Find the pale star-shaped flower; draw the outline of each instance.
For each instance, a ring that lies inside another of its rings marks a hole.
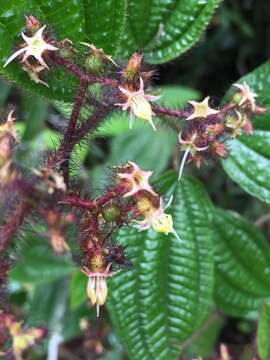
[[[88,269],[89,268],[84,267],[80,270],[88,277],[87,290],[87,294],[90,301],[93,306],[96,305],[97,315],[97,317],[99,317],[100,307],[101,306],[105,304],[108,294],[108,290],[106,278],[114,276],[114,275],[120,271],[111,272],[111,264],[110,262],[104,271],[97,272],[93,272]]]
[[[24,47],[20,49],[10,56],[9,58],[4,65],[4,67],[6,66],[18,56],[24,53],[23,57],[22,62],[24,62],[29,58],[27,57],[32,56],[37,60],[38,60],[41,65],[48,69],[49,68],[47,64],[45,62],[42,57],[44,51],[54,51],[58,50],[58,48],[44,41],[43,36],[43,32],[46,26],[45,24],[44,26],[37,31],[34,36],[30,37],[26,36],[23,32],[21,34],[23,38],[27,45]]]
[[[241,100],[239,103],[240,106],[247,102],[248,103],[252,106],[251,107],[252,111],[254,111],[256,106],[256,102],[255,99],[257,96],[257,94],[253,93],[250,88],[248,84],[245,82],[242,84],[233,84],[233,86],[240,90],[241,94]]]
[[[173,226],[173,220],[171,215],[165,213],[165,209],[171,204],[172,197],[169,203],[164,209],[163,205],[163,201],[160,197],[160,203],[158,208],[154,206],[149,198],[144,197],[139,200],[137,204],[139,210],[145,218],[141,221],[136,221],[136,226],[140,231],[150,229],[148,228],[153,228],[156,232],[163,233],[167,235],[170,233],[175,233]]]
[[[219,110],[212,109],[209,105],[209,96],[202,101],[200,102],[193,101],[189,101],[189,105],[190,103],[192,105],[194,109],[193,112],[186,120],[190,120],[198,118],[206,118],[210,115],[213,115],[219,113]]]
[[[154,191],[149,183],[149,178],[152,176],[153,172],[151,171],[145,171],[140,168],[136,163],[129,161],[129,163],[132,167],[132,172],[128,173],[129,172],[123,173],[118,173],[117,176],[121,179],[126,180],[130,189],[124,196],[125,197],[133,196],[133,195],[139,191],[143,190],[149,192],[154,195],[157,195]]]
[[[140,78],[140,87],[138,91],[131,91],[126,88],[120,86],[119,89],[126,97],[126,103],[118,103],[114,105],[119,106],[125,111],[130,108],[130,128],[134,127],[133,126],[134,120],[136,116],[139,118],[146,120],[150,123],[154,130],[156,130],[155,126],[152,120],[152,110],[151,106],[149,102],[157,101],[161,96],[146,95],[144,91],[144,83],[142,78]]]

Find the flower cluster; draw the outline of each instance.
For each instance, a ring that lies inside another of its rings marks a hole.
[[[171,215],[165,213],[162,197],[158,195],[149,182],[152,172],[143,170],[135,163],[131,161],[120,167],[115,167],[115,180],[116,184],[112,187],[99,198],[92,200],[82,198],[76,194],[68,194],[62,202],[70,207],[76,208],[81,219],[80,224],[79,238],[82,255],[81,266],[82,272],[88,277],[87,294],[92,305],[96,305],[97,309],[97,316],[99,316],[100,310],[100,306],[104,305],[108,294],[107,279],[113,276],[123,268],[130,267],[131,263],[125,254],[124,248],[112,242],[112,229],[116,229],[128,224],[135,227],[140,231],[150,229],[160,233],[177,235],[173,227],[173,220]]]
[[[181,177],[184,166],[187,160],[194,162],[199,169],[203,162],[209,158],[226,158],[230,150],[226,144],[228,140],[237,137],[244,133],[251,136],[253,132],[252,117],[257,114],[261,114],[265,110],[257,105],[255,101],[256,94],[253,93],[248,85],[244,82],[243,84],[235,84],[236,92],[233,96],[232,101],[219,110],[214,109],[209,106],[209,96],[200,102],[194,101],[189,102],[192,107],[191,113],[185,118],[183,128],[179,134],[179,140],[180,148],[184,153],[179,169],[179,180]]]

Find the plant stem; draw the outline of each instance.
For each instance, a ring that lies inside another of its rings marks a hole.
[[[105,118],[109,111],[108,107],[102,104],[96,108],[95,112],[79,127],[74,131],[68,142],[63,139],[62,143],[56,152],[52,154],[52,156],[47,160],[46,167],[49,168],[53,168],[58,165],[62,165],[72,152],[76,144],[80,142],[88,133],[95,130],[99,123]]]
[[[17,232],[19,228],[22,224],[23,223],[25,218],[29,213],[31,209],[31,207],[29,204],[22,200],[17,206],[10,217],[9,218],[7,223],[3,225],[0,229],[0,253],[4,252],[7,248],[12,238]]]
[[[126,189],[121,185],[115,186],[112,190],[101,196],[97,199],[92,201],[87,199],[83,199],[78,196],[79,195],[74,194],[70,194],[65,197],[63,201],[60,202],[63,204],[67,204],[71,206],[87,210],[89,211],[99,209],[101,208],[107,203],[118,196],[123,195],[126,191]]]
[[[190,114],[190,112],[183,110],[170,109],[168,108],[155,105],[152,105],[152,109],[155,114],[158,115],[168,116],[178,118],[185,118],[189,116]]]
[[[80,85],[76,96],[75,101],[67,129],[64,135],[63,141],[61,147],[66,147],[71,151],[67,151],[65,155],[66,155],[65,160],[61,163],[61,168],[66,185],[68,186],[69,182],[69,165],[71,154],[73,148],[69,148],[68,145],[71,141],[75,131],[81,110],[85,97],[86,92],[88,87],[88,83],[83,80],[80,83]]]

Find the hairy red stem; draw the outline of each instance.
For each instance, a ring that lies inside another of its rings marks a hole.
[[[126,188],[121,185],[118,185],[105,194],[101,196],[95,200],[82,199],[76,194],[70,194],[65,197],[60,203],[87,210],[89,211],[99,209],[101,208],[107,203],[113,199],[119,196],[124,194],[127,191]]]
[[[24,221],[25,218],[29,213],[32,207],[27,203],[23,201],[17,205],[17,207],[9,218],[7,223],[0,228],[0,253],[4,252],[7,248],[9,245],[12,238],[16,233]]]
[[[168,116],[178,118],[184,118],[188,117],[191,113],[191,112],[184,110],[179,109],[181,110],[170,109],[168,108],[155,105],[152,105],[152,109],[155,114],[158,115]]]
[[[66,151],[65,158],[61,165],[61,169],[63,174],[64,180],[67,186],[68,186],[69,182],[69,165],[71,153],[73,149],[74,148],[69,148],[68,145],[71,141],[75,131],[81,110],[85,97],[86,92],[88,87],[88,83],[83,80],[80,83],[80,85],[76,96],[75,101],[67,129],[64,135],[63,141],[61,145],[62,149],[63,148],[67,147],[70,151]]]

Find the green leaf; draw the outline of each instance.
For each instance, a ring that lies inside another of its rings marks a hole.
[[[270,336],[270,304],[266,302],[264,303],[263,303],[260,310],[259,321],[258,325],[256,341],[257,343],[258,352],[261,360],[268,360],[270,356],[270,340],[269,342]]]
[[[270,176],[268,170],[270,166],[270,153],[269,149],[270,139],[270,117],[269,113],[270,101],[270,62],[267,62],[248,75],[242,78],[239,82],[246,81],[254,92],[258,94],[257,103],[264,106],[268,109],[266,114],[262,116],[258,116],[255,122],[256,130],[252,136],[248,136],[244,135],[230,142],[230,156],[222,162],[225,171],[233,180],[247,192],[263,201],[270,203]]]
[[[176,85],[166,85],[168,86],[164,86],[160,87],[160,92],[162,96],[161,97],[158,102],[159,102],[164,105],[170,107],[182,107],[186,105],[187,101],[194,100],[198,100],[200,97],[200,92],[194,89],[188,87]]]
[[[209,214],[211,206],[207,195],[199,182],[191,178],[184,178],[180,186],[176,185],[175,194],[172,206],[168,212],[172,213],[174,220],[174,227],[181,238],[180,242],[174,235],[158,234],[151,230],[139,233],[135,228],[127,228],[119,232],[118,241],[127,247],[127,251],[134,265],[133,269],[129,271],[123,271],[109,281],[109,310],[114,324],[122,341],[126,347],[131,360],[145,360],[178,359],[180,354],[181,346],[202,323],[207,315],[211,301],[213,280],[213,262],[211,229]]]
[[[193,0],[168,0],[163,2],[156,0],[130,0],[128,3],[128,16],[123,38],[121,52],[126,57],[130,56],[134,51],[142,49],[147,60],[152,63],[163,63],[177,57],[192,47],[199,39],[209,22],[216,8],[219,4],[221,0],[205,0],[201,1]]]
[[[45,81],[49,84],[50,88],[40,84],[35,84],[29,77],[27,73],[22,70],[22,66],[17,62],[13,62],[3,69],[3,66],[8,57],[15,51],[15,46],[22,42],[20,34],[24,29],[25,15],[33,14],[52,31],[59,40],[67,38],[74,42],[75,46],[82,41],[93,43],[97,46],[102,48],[110,54],[114,54],[117,48],[122,35],[125,20],[126,8],[126,0],[106,0],[101,2],[96,0],[43,0],[39,1],[35,0],[7,0],[1,5],[0,24],[0,73],[5,75],[9,80],[14,81],[28,90],[37,94],[53,99],[69,101],[73,100],[78,83],[78,81],[71,76],[67,76],[65,72],[60,68],[50,69],[44,77]]]
[[[76,271],[72,274],[71,287],[71,298],[70,300],[71,308],[74,309],[78,307],[84,303],[87,299],[87,277],[80,271]]]
[[[85,17],[86,27],[86,33],[89,41],[99,48],[103,48],[106,53],[113,55],[117,49],[123,33],[126,16],[126,6],[127,0],[102,0],[102,2],[98,0],[84,0]]]
[[[185,358],[190,359],[195,359],[199,356],[202,358],[209,358],[213,355],[215,346],[218,340],[218,337],[221,329],[224,324],[224,320],[215,314],[211,314],[211,315],[203,325],[201,329],[198,332],[199,337],[191,338],[190,345],[185,352]]]
[[[43,245],[34,245],[30,247],[23,250],[23,254],[15,266],[12,270],[10,274],[11,280],[29,284],[36,284],[49,282],[60,278],[72,272],[73,268],[71,260],[67,257],[62,256],[58,256],[54,254],[52,249],[47,246]]]
[[[216,270],[215,271],[215,298],[217,306],[230,315],[251,317],[255,315],[262,301],[270,297],[270,290],[269,286],[270,278],[270,248],[260,230],[240,216],[235,213],[218,209],[215,209],[214,223],[215,237],[214,245]]]
[[[0,79],[0,107],[1,109],[4,105],[10,92],[11,88],[12,87],[10,83],[7,82]]]
[[[26,128],[23,137],[23,141],[28,141],[32,140],[35,136],[40,134],[43,128],[44,124],[45,117],[47,116],[48,104],[42,98],[36,97],[23,96],[22,101],[22,107],[24,114],[23,118],[26,119]]]

